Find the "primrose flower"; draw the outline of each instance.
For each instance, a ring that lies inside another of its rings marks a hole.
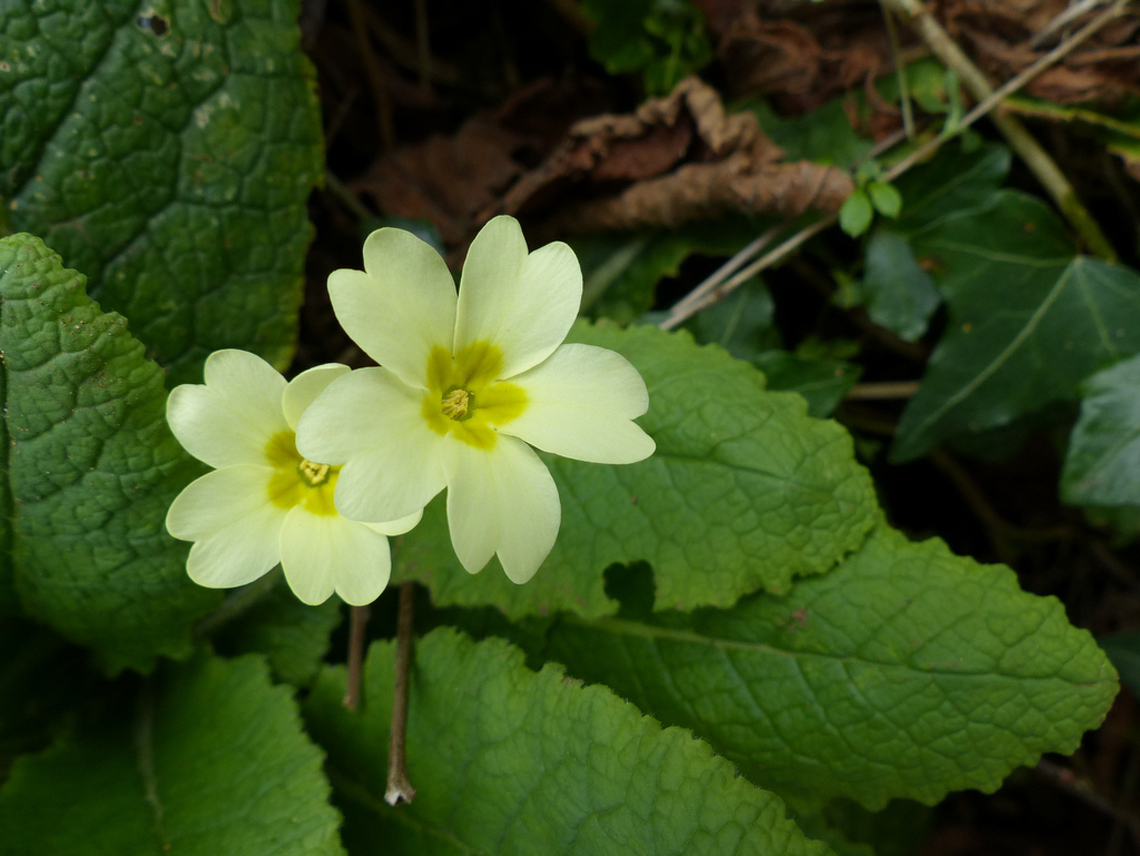
[[[303,416],[298,427],[298,447],[307,457],[345,461],[335,492],[336,507],[350,519],[398,518],[416,512],[447,486],[447,512],[453,547],[466,570],[478,573],[496,552],[510,580],[527,582],[552,548],[560,523],[561,508],[555,482],[532,447],[579,460],[613,464],[639,462],[654,452],[655,442],[631,420],[647,411],[648,397],[643,380],[628,360],[611,350],[582,344],[562,344],[580,308],[583,278],[574,252],[565,243],[552,243],[530,254],[516,220],[500,215],[484,226],[470,247],[457,297],[453,279],[439,253],[407,231],[385,227],[370,234],[364,246],[364,271],[337,270],[329,277],[329,291],[337,318],[346,331],[381,367],[360,369],[334,381]]]
[[[348,366],[328,364],[309,369],[288,382],[263,359],[241,350],[221,350],[210,355],[204,366],[205,385],[178,385],[168,397],[167,420],[176,438],[191,455],[216,469],[189,484],[171,504],[165,524],[175,538],[195,542],[188,555],[187,571],[193,581],[207,588],[229,588],[250,583],[281,563],[289,586],[300,600],[311,605],[322,603],[334,592],[353,606],[370,603],[384,590],[390,575],[390,552],[386,536],[406,532],[421,519],[419,511],[383,525],[346,520],[335,510],[333,495],[340,468],[300,457],[295,447],[295,427],[305,409],[334,379],[348,375]]]

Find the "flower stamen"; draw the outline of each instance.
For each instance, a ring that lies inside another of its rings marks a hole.
[[[469,415],[469,410],[473,404],[471,400],[472,396],[465,390],[461,388],[456,388],[441,398],[441,410],[444,415],[455,421],[461,421]]]
[[[330,474],[331,465],[315,463],[303,458],[297,466],[297,470],[303,482],[310,487],[317,487],[327,482]]]

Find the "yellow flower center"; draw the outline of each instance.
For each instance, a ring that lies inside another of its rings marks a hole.
[[[453,420],[464,420],[468,415],[469,404],[473,407],[472,397],[465,389],[454,389],[441,399],[441,410],[444,415]]]
[[[296,450],[294,431],[281,431],[271,437],[265,448],[266,458],[275,471],[269,482],[268,493],[270,501],[281,508],[292,508],[301,503],[309,513],[325,516],[336,515],[333,495],[340,466],[312,462],[302,457]]]
[[[432,349],[427,366],[428,391],[424,394],[422,413],[432,430],[441,435],[449,434],[474,447],[488,450],[494,448],[497,438],[496,428],[517,419],[525,410],[527,403],[525,391],[518,385],[498,379],[503,366],[502,351],[488,342],[477,342],[452,355],[448,349],[438,346]]]

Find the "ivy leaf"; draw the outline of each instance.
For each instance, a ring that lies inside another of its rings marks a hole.
[[[228,655],[257,652],[265,655],[275,678],[298,687],[307,687],[315,677],[322,661],[329,649],[331,635],[341,621],[341,600],[334,597],[317,606],[310,606],[300,601],[287,586],[279,582],[237,620],[229,622],[211,640],[218,652]]]
[[[763,375],[714,346],[697,347],[686,332],[669,334],[648,326],[621,330],[611,324],[577,324],[568,339],[617,350],[639,369],[649,388],[650,410],[639,422],[658,444],[650,459],[630,466],[605,466],[557,458],[547,459],[562,500],[562,525],[554,549],[533,580],[521,587],[510,583],[494,561],[476,577],[466,573],[453,554],[440,498],[427,507],[423,521],[394,548],[394,579],[424,581],[438,605],[496,605],[509,616],[566,609],[593,616],[611,613],[615,605],[605,597],[602,574],[610,564],[646,560],[654,566],[658,607],[687,609],[699,605],[731,605],[743,594],[761,587],[777,592],[787,591],[794,576],[822,573],[863,540],[877,513],[871,480],[854,459],[851,437],[835,423],[811,419],[800,396],[765,391]]]
[[[142,689],[135,710],[107,710],[101,722],[81,728],[41,754],[18,759],[0,796],[0,855],[9,856],[35,853],[44,856],[110,856],[177,853],[187,856],[212,856],[223,853],[272,853],[281,856],[336,856],[344,853],[337,838],[338,814],[327,802],[329,787],[321,771],[322,754],[303,734],[295,705],[286,687],[271,687],[265,665],[255,656],[228,661],[202,655],[189,665],[171,667]]]
[[[1094,375],[1082,387],[1083,395],[1080,416],[1072,432],[1061,478],[1062,501],[1076,505],[1113,506],[1140,505],[1140,356],[1134,356]]]
[[[992,792],[1016,766],[1035,763],[1043,752],[1073,752],[1085,731],[1099,726],[1119,688],[1114,670],[1088,633],[1070,626],[1059,601],[1024,593],[1011,570],[954,556],[939,540],[913,544],[884,525],[828,575],[799,582],[787,597],[754,596],[730,610],[593,620],[567,615],[551,632],[546,656],[564,664],[575,677],[601,682],[667,724],[689,727],[761,786],[821,798],[844,796],[878,809],[896,796],[934,804],[952,790],[971,788]]]
[[[907,234],[911,234],[931,227],[950,215],[960,214],[964,209],[980,207],[990,203],[1004,181],[1009,171],[1011,156],[1008,148],[994,143],[972,151],[952,146],[944,147],[929,163],[909,171],[897,179],[897,186],[906,203],[902,210],[897,224],[891,227]]]
[[[536,674],[523,665],[523,652],[498,639],[475,643],[451,629],[439,629],[415,643],[414,690],[409,696],[407,760],[417,794],[413,802],[394,809],[383,803],[393,685],[394,644],[374,643],[366,663],[361,707],[353,714],[343,708],[344,669],[324,671],[303,708],[311,731],[329,753],[330,777],[346,818],[345,841],[358,851],[427,854],[591,854],[744,854],[825,856],[827,846],[807,839],[785,815],[781,800],[737,777],[732,766],[681,729],[664,729],[603,687],[584,688],[565,678],[558,667],[548,666]]]
[[[1140,273],[1083,256],[1077,256],[1057,216],[1038,199],[1003,190],[986,206],[946,218],[938,227],[915,241],[918,254],[930,258],[949,308],[947,330],[931,358],[922,385],[904,411],[891,455],[898,462],[914,459],[948,437],[1000,427],[1051,402],[1077,399],[1079,383],[1092,373],[1140,349]]]
[[[298,0],[267,0],[245,3],[157,0],[142,7],[132,0],[62,0],[48,5],[18,0],[0,12],[0,114],[6,118],[0,152],[0,198],[14,230],[34,233],[90,278],[92,298],[130,318],[133,331],[177,380],[196,380],[200,361],[215,348],[240,347],[255,350],[283,368],[292,350],[303,277],[303,259],[311,232],[306,213],[308,192],[323,173],[323,152],[313,70],[299,48]]]
[[[931,317],[943,300],[931,276],[919,264],[906,237],[893,231],[881,229],[872,234],[867,244],[865,256],[865,270],[862,286],[868,314],[876,324],[892,331],[905,341],[915,342],[925,334]]]
[[[3,492],[12,510],[14,539],[5,546],[14,560],[16,584],[25,611],[77,642],[94,648],[107,670],[148,669],[157,655],[184,657],[190,653],[190,625],[218,602],[221,595],[192,585],[185,573],[186,545],[173,540],[163,528],[166,510],[178,490],[201,470],[182,450],[166,426],[163,370],[143,357],[143,346],[129,335],[124,318],[104,312],[84,294],[84,276],[63,268],[59,259],[36,237],[18,235],[0,240],[0,341],[8,462]]]

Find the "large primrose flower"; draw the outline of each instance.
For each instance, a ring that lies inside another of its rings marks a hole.
[[[574,252],[565,243],[553,243],[530,253],[515,219],[500,215],[483,227],[469,249],[457,298],[453,278],[437,251],[408,232],[387,227],[371,233],[364,246],[364,271],[337,270],[329,277],[329,291],[337,318],[346,331],[381,367],[358,370],[334,381],[303,416],[298,427],[298,449],[313,459],[345,461],[335,492],[336,508],[351,519],[388,519],[413,514],[447,486],[447,511],[453,547],[466,570],[477,573],[496,552],[508,576],[518,584],[528,580],[551,550],[560,524],[560,502],[554,481],[532,447],[571,458],[611,464],[632,463],[653,454],[655,442],[631,420],[648,410],[648,394],[639,373],[620,354],[599,347],[562,343],[579,311],[583,278]]]
[[[187,560],[188,574],[197,584],[214,589],[246,585],[281,563],[288,583],[300,601],[313,605],[323,602],[334,592],[351,605],[364,605],[374,600],[386,587],[390,573],[390,552],[386,536],[406,532],[420,520],[418,511],[381,525],[346,520],[335,509],[333,495],[340,468],[300,457],[295,447],[295,427],[306,407],[335,379],[349,374],[348,366],[329,364],[309,369],[288,382],[264,360],[241,350],[221,350],[210,355],[205,364],[205,384],[176,386],[168,398],[167,419],[174,435],[189,453],[215,469],[188,485],[171,504],[165,523],[172,536],[194,542]]]

